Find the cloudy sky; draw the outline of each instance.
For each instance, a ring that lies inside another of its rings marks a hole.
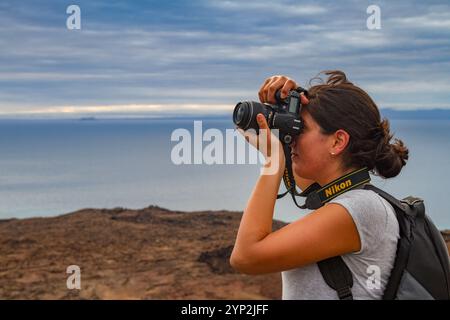
[[[226,112],[231,111],[237,101],[257,98],[258,88],[266,77],[275,74],[286,74],[304,85],[321,70],[340,69],[346,72],[349,79],[369,92],[381,108],[406,109],[450,108],[450,4],[448,0],[436,1],[299,1],[282,0],[238,1],[201,0],[183,1],[122,1],[102,0],[68,1],[55,0],[25,1],[1,0],[0,5],[0,116],[93,113],[129,113]],[[81,30],[67,30],[67,6],[75,4],[81,8]],[[366,25],[368,5],[377,4],[381,10],[381,30],[369,30]]]

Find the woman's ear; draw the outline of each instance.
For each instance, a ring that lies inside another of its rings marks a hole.
[[[345,130],[339,129],[333,134],[334,140],[333,145],[331,151],[330,149],[330,154],[335,155],[337,155],[343,152],[347,146],[350,140],[350,136]]]

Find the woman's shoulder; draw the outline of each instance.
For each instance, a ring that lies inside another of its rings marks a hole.
[[[334,203],[339,204],[347,209],[348,212],[352,217],[354,221],[361,239],[363,248],[375,245],[387,233],[398,233],[398,225],[396,219],[395,212],[393,208],[387,201],[372,190],[357,189],[348,191],[331,200],[329,203]]]
[[[374,209],[379,209],[375,211],[383,209],[394,212],[393,207],[389,203],[389,202],[372,190],[362,189],[353,189],[342,194],[336,197],[329,202],[332,203],[340,203],[342,202],[354,204],[354,206],[361,207],[373,210]]]
[[[367,215],[367,219],[373,220],[380,219],[384,221],[390,216],[394,217],[394,209],[389,202],[372,190],[360,189],[354,189],[344,193],[331,200],[330,203],[338,203],[345,207],[354,218],[362,218]]]
[[[372,190],[364,189],[353,189],[339,195],[332,200],[336,199],[349,198],[355,199],[372,200],[380,198],[380,197],[377,193]]]

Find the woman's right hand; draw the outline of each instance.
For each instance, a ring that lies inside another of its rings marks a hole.
[[[262,103],[276,104],[275,95],[277,90],[281,89],[280,97],[283,99],[287,97],[290,91],[296,89],[298,86],[296,82],[292,79],[288,77],[281,75],[276,75],[266,79],[261,87],[259,91],[259,98]]]
[[[276,75],[266,79],[261,87],[259,91],[259,98],[262,103],[266,103],[275,104],[276,102],[275,98],[275,94],[277,90],[281,89],[280,97],[283,99],[287,97],[290,91],[296,89],[298,86],[296,82],[292,79],[286,76],[280,75]],[[293,171],[294,178],[297,186],[302,190],[304,190],[314,182],[314,181],[299,176]],[[301,93],[301,102],[305,105],[309,103],[309,100]]]

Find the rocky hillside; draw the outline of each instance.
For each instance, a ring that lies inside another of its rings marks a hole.
[[[225,211],[211,212],[176,212],[153,206],[140,210],[130,210],[119,208],[108,210],[87,209],[56,217],[0,221],[0,299],[218,299],[279,299],[281,295],[281,284],[280,273],[261,276],[249,276],[236,273],[229,265],[229,259],[242,213]],[[78,265],[81,271],[81,290],[68,290],[66,268],[71,265]],[[283,223],[275,222],[274,228],[282,227]]]
[[[229,258],[242,213],[225,211],[184,212],[172,211],[154,206],[139,210],[131,210],[119,208],[109,210],[87,209],[52,218],[13,219],[0,221],[0,299],[281,299],[281,281],[279,273],[259,276],[247,276],[234,272],[229,265]],[[81,271],[81,290],[67,290],[66,280],[70,276],[66,271],[69,265],[78,265]],[[442,233],[450,245],[450,230]],[[284,223],[276,221],[273,229],[280,228]]]

